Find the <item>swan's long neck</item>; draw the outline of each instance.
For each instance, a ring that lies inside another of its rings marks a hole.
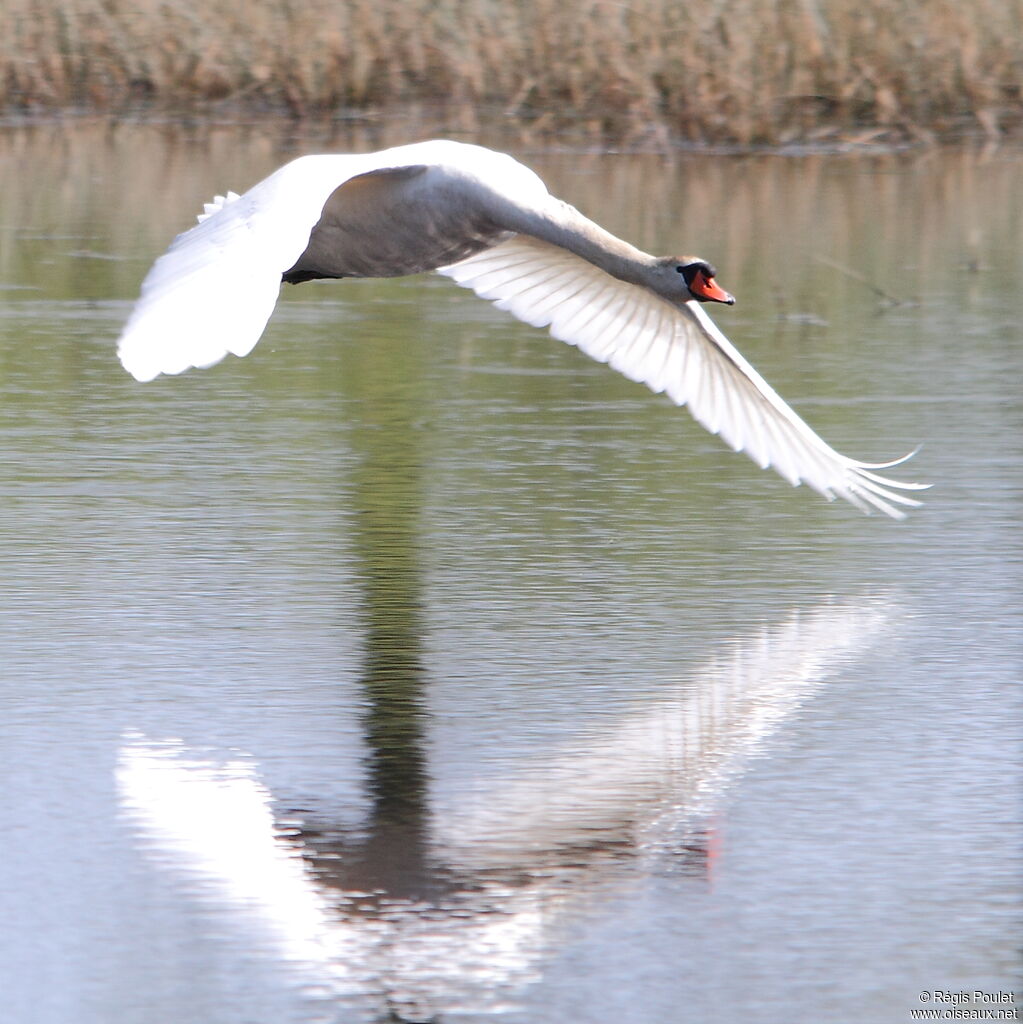
[[[657,262],[656,258],[620,239],[590,220],[569,204],[551,197],[540,209],[517,209],[511,214],[508,227],[521,233],[527,234],[570,251],[615,277],[633,283],[647,283],[647,277]]]

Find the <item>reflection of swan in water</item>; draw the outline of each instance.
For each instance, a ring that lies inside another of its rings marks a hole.
[[[265,926],[284,959],[324,986],[332,998],[363,1000],[375,996],[401,1014],[496,1009],[501,997],[531,981],[551,941],[551,931],[573,906],[627,876],[633,855],[668,858],[699,842],[699,824],[720,804],[724,791],[770,734],[848,660],[862,654],[893,613],[886,600],[828,604],[736,643],[687,684],[619,721],[615,727],[531,759],[527,767],[490,778],[461,779],[431,788],[429,799],[430,858],[451,880],[448,890],[430,901],[397,899],[386,891],[364,892],[347,883],[337,845],[321,842],[323,832],[274,820],[273,799],[250,760],[238,757],[225,762],[196,757],[179,741],[153,742],[138,734],[126,735],[117,771],[121,802],[144,847],[158,862],[202,880],[196,891]]]
[[[887,604],[826,605],[809,614],[793,613],[784,624],[731,645],[688,681],[604,731],[590,732],[584,739],[533,758],[514,775],[496,780],[467,779],[434,793],[431,803],[434,839],[444,849],[445,860],[476,867],[515,866],[532,851],[577,847],[581,837],[647,849],[680,827],[713,812],[729,781],[743,770],[745,759],[826,680],[827,675],[868,641],[889,612]]]

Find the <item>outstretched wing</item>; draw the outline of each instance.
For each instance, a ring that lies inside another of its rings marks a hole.
[[[899,507],[921,504],[901,491],[922,489],[923,485],[898,482],[875,473],[904,461],[875,465],[853,461],[831,448],[790,408],[731,343],[695,300],[676,307],[642,288],[613,278],[570,252],[525,235],[519,235],[439,271],[533,326],[548,327],[554,338],[573,344],[590,356],[684,405],[704,427],[723,438],[735,451],[744,451],[762,468],[772,467],[795,486],[803,481],[830,500],[839,495],[868,513],[873,507],[897,519],[906,515]]]
[[[308,156],[289,163],[241,196],[230,193],[207,204],[196,226],[178,236],[145,277],[139,299],[121,335],[117,351],[124,366],[137,380],[148,381],[162,373],[177,374],[191,367],[209,367],[230,352],[241,357],[249,353],[261,335],[278,299],[283,273],[290,269],[303,253],[328,198],[340,186],[357,175],[386,173],[388,169],[371,166],[372,156]]]
[[[177,237],[144,280],[140,297],[122,333],[118,350],[123,366],[140,381],[218,362],[227,352],[245,356],[257,342],[276,304],[283,274],[295,282],[321,276],[392,275],[430,269],[488,245],[504,231],[475,215],[465,197],[465,188],[480,190],[482,181],[506,181],[519,191],[547,195],[542,181],[511,158],[479,147],[437,139],[367,154],[305,156],[291,162],[239,197],[229,194],[207,204],[197,226]],[[419,204],[404,190],[411,185],[430,197]]]

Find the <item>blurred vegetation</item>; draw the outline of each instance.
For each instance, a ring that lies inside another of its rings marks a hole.
[[[1023,0],[721,0],[713,5],[664,0],[585,0],[581,3],[531,0],[212,0],[200,4],[148,0],[4,0],[0,44],[0,111],[38,114],[71,109],[121,113],[147,112],[213,115],[285,111],[296,117],[344,117],[410,102],[443,103],[487,122],[511,119],[538,132],[572,125],[594,139],[628,144],[695,142],[733,144],[940,139],[972,130],[993,137],[1019,129],[1023,120]]]

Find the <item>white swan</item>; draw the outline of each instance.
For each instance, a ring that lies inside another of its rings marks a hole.
[[[715,281],[714,267],[698,257],[652,257],[614,236],[550,194],[538,175],[506,154],[454,141],[431,141],[368,154],[304,156],[288,164],[240,196],[230,192],[207,205],[198,225],[178,236],[146,277],[139,299],[121,335],[118,352],[123,365],[139,382],[216,363],[228,352],[244,357],[256,344],[274,308],[282,281],[296,283],[317,278],[390,277],[436,270],[535,327],[549,327],[550,333],[688,409],[701,424],[765,468],[773,467],[794,485],[805,482],[830,500],[839,495],[868,512],[874,507],[897,519],[920,502],[899,491],[922,489],[875,473],[905,460],[875,465],[854,461],[833,450],[787,405],[709,319],[699,302],[735,302]]]

